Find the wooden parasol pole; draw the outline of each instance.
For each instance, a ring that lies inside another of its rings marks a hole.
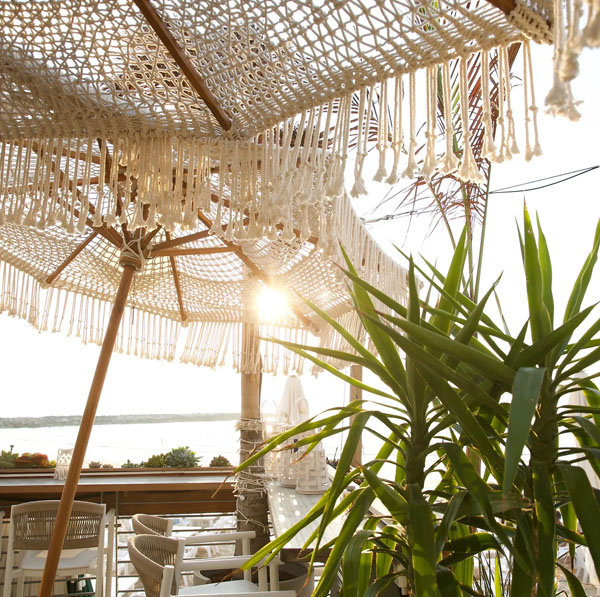
[[[121,321],[130,287],[136,270],[134,266],[129,264],[124,264],[119,287],[115,299],[108,324],[79,430],[66,480],[64,486],[49,549],[46,560],[39,592],[39,597],[51,597],[53,586],[75,496],[79,479],[101,392]]]

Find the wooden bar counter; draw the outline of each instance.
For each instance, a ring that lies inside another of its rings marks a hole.
[[[227,513],[235,511],[235,497],[233,493],[233,477],[228,478],[233,468],[191,468],[187,469],[91,469],[83,471],[77,488],[76,499],[104,503],[115,509],[118,515],[129,515],[140,512],[152,514],[189,513]],[[53,479],[53,469],[4,470],[0,472],[0,510],[5,510],[8,516],[11,505],[39,499],[60,499],[64,481]]]

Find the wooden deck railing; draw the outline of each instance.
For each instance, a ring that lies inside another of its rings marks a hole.
[[[232,528],[234,524],[235,501],[232,482],[228,477],[233,468],[195,468],[191,469],[95,469],[83,471],[75,499],[108,504],[106,508],[115,508],[118,527],[115,534],[116,572],[113,596],[118,597],[141,591],[135,573],[130,566],[127,551],[127,539],[131,533],[130,516],[138,512],[176,517],[179,521],[175,528],[178,533],[194,532],[203,528],[213,528],[215,524],[222,528]],[[6,518],[0,528],[1,543],[0,568],[0,581],[4,579],[8,518],[12,505],[38,499],[60,499],[63,481],[53,480],[53,469],[3,470],[0,474],[0,511],[4,509]],[[37,581],[30,578],[25,587],[25,597],[37,595]],[[66,594],[66,585],[62,582],[54,595]],[[1,596],[4,583],[0,583]]]

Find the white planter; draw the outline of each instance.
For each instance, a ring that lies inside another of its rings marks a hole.
[[[308,577],[308,565],[300,562],[285,562],[280,568],[280,577],[292,576],[285,580],[280,580],[279,585],[280,590],[295,590],[298,597],[311,597],[314,587],[314,570]]]

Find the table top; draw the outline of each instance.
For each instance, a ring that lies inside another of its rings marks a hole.
[[[182,490],[207,489],[217,489],[225,482],[228,488],[232,481],[227,481],[227,473],[222,471],[208,472],[201,471],[153,472],[130,472],[123,471],[107,473],[82,473],[78,485],[78,491],[103,492],[142,491],[158,491],[174,489]],[[52,473],[36,472],[6,473],[0,474],[0,494],[12,495],[36,493],[53,494],[61,492],[65,481],[53,479]]]
[[[295,489],[282,487],[273,481],[269,481],[267,485],[269,504],[275,537],[282,534],[305,516],[323,495],[309,495],[296,493]],[[285,549],[300,551],[312,533],[319,526],[319,518],[305,527],[288,542]],[[331,522],[325,531],[322,543],[327,543],[339,536],[344,520],[338,517]]]

